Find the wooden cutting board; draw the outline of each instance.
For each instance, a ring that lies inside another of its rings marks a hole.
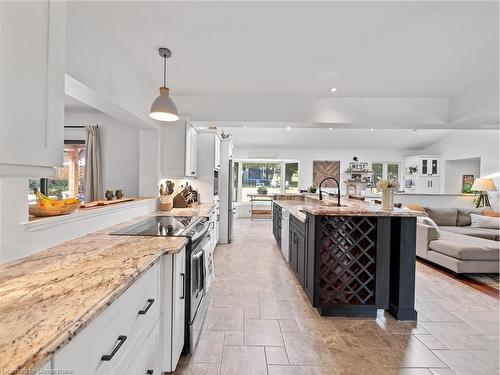
[[[82,208],[85,208],[99,206],[106,206],[114,204],[132,201],[136,198],[122,198],[120,199],[108,200],[104,200],[94,201],[87,203],[81,205]]]

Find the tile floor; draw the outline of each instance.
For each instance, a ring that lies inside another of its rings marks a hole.
[[[205,327],[194,355],[182,357],[175,374],[270,375],[390,375],[394,374],[429,375],[461,374],[466,375],[499,374],[499,312],[498,301],[422,264],[417,264],[416,306],[419,315],[417,323],[397,322],[390,315],[380,312],[377,320],[347,319],[321,317],[312,307],[281,254],[272,235],[271,222],[240,219],[236,221],[234,241],[229,245],[218,245],[215,254],[215,266],[216,278],[208,295],[210,306]]]

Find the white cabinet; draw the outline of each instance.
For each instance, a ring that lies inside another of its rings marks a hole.
[[[439,176],[439,158],[420,158],[420,167],[419,172],[421,176]]]
[[[186,287],[185,276],[186,264],[186,253],[184,248],[182,251],[174,256],[173,267],[173,279],[172,318],[172,371],[174,371],[183,349],[184,344],[185,324],[185,309]]]
[[[28,175],[34,173],[34,168],[23,174],[23,167],[37,168],[48,175],[53,173],[52,167],[62,166],[63,156],[64,107],[65,42],[66,1],[44,1],[0,1],[0,49],[1,53],[0,76],[0,139],[0,175],[7,175],[11,172],[20,175]]]
[[[185,163],[185,176],[196,177],[197,175],[197,140],[198,132],[188,123],[186,123],[186,140]]]
[[[417,186],[417,193],[431,194],[434,193],[440,193],[440,181],[439,177],[434,177],[430,176],[432,177],[421,177],[419,178],[419,182]]]
[[[220,170],[221,166],[220,144],[220,142],[221,142],[219,137],[218,134],[215,134],[214,139],[214,169],[219,170]]]
[[[197,177],[197,144],[198,132],[185,118],[181,118],[178,122],[161,125],[160,132],[161,162],[161,178],[168,178]]]
[[[175,370],[184,345],[185,323],[185,305],[186,293],[190,292],[186,288],[186,252],[184,247],[181,251],[174,255],[165,255],[162,260],[162,282],[161,293],[163,300],[162,304],[161,329],[161,372],[171,372]]]
[[[160,375],[158,349],[160,342],[160,335],[159,324],[158,322],[147,338],[145,342],[141,345],[140,350],[135,358],[124,374],[127,375]]]

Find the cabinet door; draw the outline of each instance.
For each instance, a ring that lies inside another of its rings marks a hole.
[[[185,301],[186,288],[185,277],[186,256],[185,247],[180,252],[174,255],[173,270],[172,319],[172,366],[174,370],[178,362],[184,345]]]
[[[297,269],[298,271],[297,262],[298,249],[297,246],[297,234],[296,230],[292,227],[290,227],[290,232],[289,230],[290,236],[289,240],[290,246],[290,255],[289,262],[292,269],[297,276]]]
[[[197,133],[195,129],[188,123],[186,123],[186,136],[185,140],[186,144],[185,151],[185,176],[196,177],[196,165],[197,149],[196,151],[197,145]]]
[[[305,245],[304,236],[301,234],[297,232],[296,238],[297,246],[297,277],[300,284],[304,289],[305,287],[305,272],[306,262]]]
[[[439,174],[439,160],[437,159],[431,159],[430,162],[431,169],[430,173],[434,176],[438,176]]]
[[[66,1],[44,1],[0,1],[0,22],[1,28],[0,49],[1,53],[0,76],[0,168],[14,169],[17,175],[21,172],[18,166],[61,167],[63,160],[64,116],[64,80],[66,55],[65,50],[65,35]],[[48,169],[47,173],[53,173],[53,169]]]
[[[151,332],[145,342],[141,345],[140,350],[132,362],[129,368],[125,371],[125,375],[160,375],[159,366],[159,359],[158,350],[160,342],[159,339],[159,325],[157,325]]]
[[[190,176],[197,176],[197,139],[198,135],[197,131],[193,128],[191,128],[191,154],[190,158],[191,172]]]
[[[220,170],[221,166],[220,149],[220,140],[219,138],[215,133],[214,138],[214,169],[219,170]]]
[[[429,165],[429,160],[427,159],[421,159],[421,164],[420,171],[421,175],[428,175],[430,170]]]

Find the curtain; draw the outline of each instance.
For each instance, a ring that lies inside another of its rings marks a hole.
[[[89,202],[102,199],[101,174],[100,147],[99,134],[98,125],[86,126],[86,147],[85,170],[85,201]]]

